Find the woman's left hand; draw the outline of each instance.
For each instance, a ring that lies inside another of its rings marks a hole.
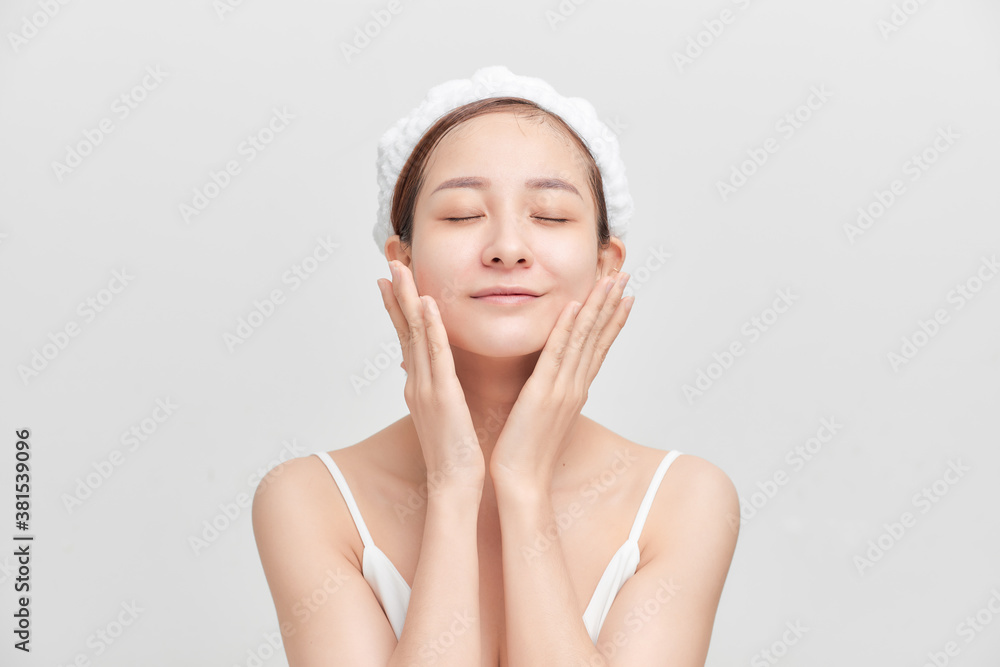
[[[568,444],[570,435],[588,395],[588,389],[627,318],[635,296],[621,298],[630,274],[617,272],[597,282],[585,303],[577,314],[578,301],[566,305],[549,336],[532,373],[524,385],[507,418],[493,451],[489,470],[494,483],[549,492],[556,463]]]

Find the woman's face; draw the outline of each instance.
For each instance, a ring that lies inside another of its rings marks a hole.
[[[622,266],[625,246],[615,237],[609,249],[598,253],[595,202],[589,186],[585,164],[575,145],[550,125],[505,111],[476,117],[453,129],[438,145],[430,157],[416,202],[411,246],[407,254],[392,240],[386,254],[409,265],[420,294],[434,297],[452,345],[473,353],[494,357],[521,356],[541,351],[562,309],[572,300],[584,303],[599,278]],[[497,287],[517,287],[536,296],[516,297],[516,304],[477,295]]]

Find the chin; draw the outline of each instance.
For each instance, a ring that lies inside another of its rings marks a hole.
[[[519,357],[533,354],[542,350],[548,337],[539,332],[533,333],[526,331],[524,327],[498,327],[487,330],[477,331],[467,330],[453,334],[449,332],[450,341],[453,346],[473,354],[489,357]]]

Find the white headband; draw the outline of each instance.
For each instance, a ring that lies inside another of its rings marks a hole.
[[[424,133],[441,117],[454,108],[482,99],[505,96],[520,97],[533,101],[544,109],[560,116],[580,137],[588,147],[601,173],[610,232],[614,236],[624,238],[633,209],[633,201],[628,189],[624,165],[620,157],[617,136],[598,117],[593,105],[581,97],[562,97],[547,83],[540,78],[514,75],[505,66],[491,66],[477,69],[470,79],[454,79],[432,87],[423,101],[382,135],[377,150],[378,213],[372,236],[383,255],[385,242],[393,233],[390,212],[396,182],[402,168]]]

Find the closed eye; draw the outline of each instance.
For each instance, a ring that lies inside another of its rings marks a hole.
[[[478,218],[483,216],[469,216],[471,217],[457,218],[445,218],[445,220],[452,221],[463,221]],[[554,219],[550,218],[538,217],[537,219],[556,222],[568,222],[568,219]]]

